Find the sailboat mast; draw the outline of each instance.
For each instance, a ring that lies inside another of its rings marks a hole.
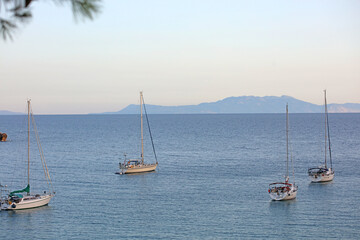
[[[288,103],[286,106],[286,174],[285,178],[286,182],[289,176],[289,161],[288,140]]]
[[[143,165],[144,163],[144,153],[143,138],[143,107],[142,109],[143,97],[142,92],[140,92],[140,104],[141,120],[141,160]]]
[[[28,180],[27,178],[28,182],[28,186],[30,181],[29,175],[30,177],[30,100],[29,98],[27,102],[28,104],[28,132],[27,130],[28,134]]]
[[[327,109],[326,94],[326,90],[324,90],[324,103],[325,119],[325,152],[324,150],[325,154],[325,168],[327,168]]]

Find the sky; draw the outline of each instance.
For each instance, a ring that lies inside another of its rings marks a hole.
[[[360,102],[360,0],[325,0],[283,1],[257,0],[248,1],[234,0],[103,0],[101,12],[93,21],[74,20],[70,5],[58,5],[50,1],[35,1],[32,5],[33,18],[31,22],[20,27],[15,34],[13,42],[0,40],[0,110],[25,112],[27,98],[31,98],[35,114],[81,114],[118,111],[129,104],[139,104],[139,91],[143,91],[146,103],[162,105],[184,105],[215,101],[232,96],[279,96],[286,95],[317,104],[323,104],[323,90],[327,89],[328,103]]]

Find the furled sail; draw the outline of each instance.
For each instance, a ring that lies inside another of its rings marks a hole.
[[[30,186],[28,183],[27,187],[21,190],[17,190],[10,193],[10,196],[12,196],[16,193],[20,193],[25,192],[30,193]]]

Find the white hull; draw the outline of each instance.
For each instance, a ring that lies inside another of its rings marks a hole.
[[[23,197],[19,203],[11,202],[8,203],[10,204],[3,204],[2,207],[3,210],[20,210],[34,208],[41,207],[47,205],[49,205],[48,204],[53,196],[54,195],[49,194],[48,195],[44,195],[38,196],[32,195]]]
[[[334,172],[330,173],[319,174],[313,175],[310,176],[311,182],[315,183],[324,182],[328,182],[333,180],[334,176]]]
[[[291,190],[290,191],[282,192],[270,192],[270,194],[269,194],[271,199],[276,201],[291,200],[296,198],[297,192],[297,187],[295,188],[291,188]]]
[[[157,164],[153,164],[135,165],[131,167],[127,168],[125,168],[121,169],[122,174],[128,174],[139,173],[155,171],[157,167],[158,164],[156,163]]]

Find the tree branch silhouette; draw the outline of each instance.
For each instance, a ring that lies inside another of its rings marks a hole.
[[[37,0],[0,0],[0,32],[1,38],[5,41],[8,39],[13,40],[14,33],[20,24],[24,24],[30,21],[32,17],[31,6]],[[94,20],[95,15],[99,13],[101,8],[100,4],[101,0],[51,0],[55,3],[62,5],[68,4],[72,6],[71,7],[75,19],[76,21],[78,18]]]

